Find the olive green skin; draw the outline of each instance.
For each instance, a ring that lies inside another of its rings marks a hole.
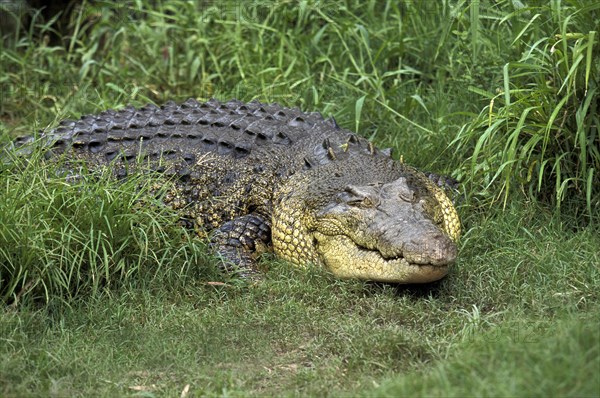
[[[164,175],[169,184],[164,202],[178,211],[182,219],[208,237],[215,253],[221,256],[226,270],[238,269],[243,275],[256,275],[256,255],[271,249],[280,257],[298,265],[314,264],[324,266],[340,277],[403,283],[432,282],[445,276],[457,255],[456,242],[460,233],[460,222],[451,201],[433,179],[413,168],[391,158],[389,150],[377,150],[370,142],[338,126],[333,119],[326,120],[318,113],[308,113],[274,104],[208,101],[203,103],[190,99],[180,104],[170,102],[160,107],[150,105],[137,109],[130,106],[118,111],[109,110],[95,115],[87,115],[76,121],[65,120],[55,129],[36,138],[24,137],[14,141],[18,147],[31,142],[43,144],[48,157],[84,162],[89,170],[110,168],[119,179],[146,167]]]

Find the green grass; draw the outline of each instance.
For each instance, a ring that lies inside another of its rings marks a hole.
[[[470,395],[517,396],[547,395],[593,396],[600,386],[597,379],[599,343],[598,234],[563,231],[557,221],[544,216],[522,221],[523,208],[512,208],[504,220],[498,215],[480,223],[475,238],[466,238],[462,250],[463,258],[449,278],[431,287],[407,287],[337,280],[322,272],[295,270],[283,263],[270,261],[265,281],[253,286],[218,286],[202,280],[168,284],[157,281],[70,301],[53,300],[43,308],[26,307],[18,311],[6,310],[3,315],[0,372],[4,395],[22,395],[31,390],[42,395],[134,394],[130,387],[141,386],[158,396],[176,395],[188,384],[195,395],[352,395],[357,392],[366,395]],[[496,248],[499,239],[506,243]]]
[[[186,388],[191,396],[600,396],[600,215],[598,211],[598,34],[599,9],[587,2],[557,1],[535,5],[516,2],[412,2],[338,0],[329,2],[158,2],[154,9],[141,2],[86,4],[66,18],[67,30],[59,33],[56,22],[35,17],[19,35],[3,41],[0,53],[0,141],[55,125],[58,120],[115,107],[191,97],[272,101],[333,115],[342,126],[353,129],[417,167],[458,176],[463,183],[459,208],[464,226],[458,262],[446,280],[426,286],[404,286],[337,280],[321,269],[298,270],[267,255],[261,261],[266,278],[256,285],[217,272],[217,262],[206,253],[205,243],[178,227],[174,216],[151,192],[157,181],[143,175],[118,184],[106,176],[65,177],[60,165],[18,161],[0,164],[0,294],[4,303],[0,316],[0,396],[179,396]]]
[[[503,64],[502,86],[497,94],[474,86],[468,88],[490,102],[471,123],[465,125],[455,140],[456,147],[463,152],[475,142],[471,157],[462,169],[465,183],[471,184],[471,194],[494,205],[500,197],[505,206],[511,190],[521,188],[531,196],[551,202],[558,208],[572,196],[585,199],[587,216],[591,216],[600,204],[600,176],[600,143],[597,94],[600,72],[599,53],[596,28],[598,20],[589,16],[600,13],[600,3],[573,2],[556,10],[551,7],[535,9],[526,24],[512,40],[512,45],[520,42],[531,43],[520,56]],[[511,23],[515,18],[510,14],[500,20],[500,26]],[[553,26],[554,30],[540,29],[540,20]],[[482,180],[487,184],[479,188]]]
[[[161,192],[168,184],[150,175],[138,175],[123,183],[113,181],[110,171],[100,175],[88,175],[83,168],[79,174],[65,173],[66,164],[61,163],[41,165],[39,153],[34,152],[27,163],[15,157],[14,163],[4,165],[1,193],[0,214],[0,283],[0,299],[17,306],[19,299],[48,302],[54,296],[69,298],[82,294],[95,294],[104,289],[117,286],[127,281],[142,277],[153,278],[158,275],[179,280],[194,276],[216,274],[216,267],[210,265],[206,255],[205,244],[178,226],[178,216],[164,206],[159,205]],[[161,189],[153,189],[160,182]]]
[[[499,327],[490,332],[479,333],[477,337],[460,345],[460,351],[429,371],[386,380],[375,390],[367,392],[364,396],[385,397],[393,397],[413,395],[454,397],[475,396],[559,396],[592,397],[598,395],[598,383],[589,381],[597,380],[600,364],[598,319],[578,316],[572,316],[549,323],[541,322],[537,323],[525,322]],[[506,365],[507,359],[519,357],[510,367]],[[569,368],[578,370],[565,372]]]

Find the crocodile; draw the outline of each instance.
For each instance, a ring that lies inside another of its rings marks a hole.
[[[426,174],[392,157],[390,149],[378,149],[368,140],[340,127],[333,118],[324,118],[319,112],[306,112],[272,103],[210,100],[206,102],[190,99],[181,103],[170,101],[159,107],[151,104],[138,108],[132,106],[83,116],[78,120],[63,120],[54,130],[14,140],[17,147],[30,143],[42,143],[46,158],[60,158],[83,164],[89,171],[110,169],[116,178],[124,178],[147,166],[169,186],[161,201],[176,210],[183,223],[207,237],[211,248],[222,260],[223,267],[251,277],[257,274],[257,256],[266,251],[274,251],[275,255],[295,265],[304,266],[311,264],[325,267],[337,277],[399,283],[423,283],[437,280],[445,276],[457,257],[457,241],[461,228],[457,213],[438,176]]]

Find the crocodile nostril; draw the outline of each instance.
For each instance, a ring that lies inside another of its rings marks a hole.
[[[424,232],[421,237],[411,239],[405,246],[404,255],[407,261],[416,264],[447,265],[454,263],[457,256],[457,248],[454,242],[447,236],[440,232],[434,231],[428,233]]]

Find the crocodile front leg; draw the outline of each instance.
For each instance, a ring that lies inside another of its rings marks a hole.
[[[271,243],[271,222],[260,215],[254,214],[248,214],[233,219],[223,224],[222,226],[215,230],[210,240],[210,245],[213,251],[220,256],[223,261],[223,267],[226,272],[237,271],[242,277],[255,277],[258,273],[256,266],[256,260],[259,255],[264,252]]]

